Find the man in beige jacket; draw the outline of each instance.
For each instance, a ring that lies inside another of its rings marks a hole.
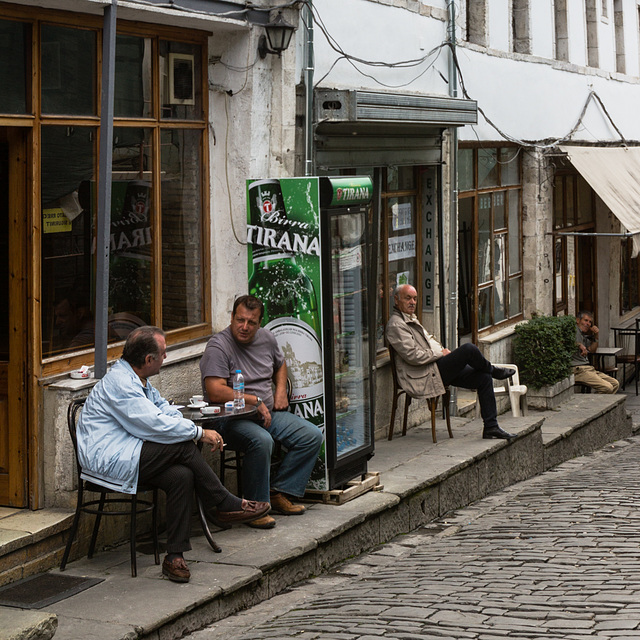
[[[386,335],[389,345],[397,352],[396,367],[399,384],[412,398],[433,397],[444,394],[444,387],[450,385],[477,390],[483,422],[483,439],[494,438],[510,440],[516,436],[501,429],[498,424],[496,404],[492,379],[505,379],[513,375],[513,370],[496,367],[487,361],[475,345],[467,343],[452,351],[442,347],[435,338],[424,329],[416,317],[417,293],[412,285],[401,285],[394,290],[395,307],[386,328]]]

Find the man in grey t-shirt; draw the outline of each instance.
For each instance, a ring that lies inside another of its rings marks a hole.
[[[575,381],[591,387],[598,393],[616,394],[620,385],[617,379],[595,369],[588,360],[588,354],[596,351],[599,341],[599,328],[593,324],[593,315],[587,311],[580,311],[576,319],[576,349],[571,362],[573,369]]]
[[[285,515],[300,515],[306,510],[302,505],[292,503],[290,498],[302,497],[322,444],[322,433],[315,425],[287,411],[287,370],[284,357],[272,333],[260,326],[264,312],[263,303],[254,296],[244,295],[235,301],[229,326],[209,340],[200,364],[203,391],[209,402],[223,403],[233,399],[232,379],[237,369],[241,369],[245,382],[245,404],[257,406],[258,415],[255,420],[243,420],[223,421],[219,430],[229,448],[243,453],[242,478],[244,493],[248,500],[255,499],[249,496],[264,496],[258,500],[271,502],[272,511]],[[274,442],[281,442],[287,450],[275,477],[270,479],[270,464]],[[272,528],[276,523],[271,516],[267,515],[249,524],[256,528]]]

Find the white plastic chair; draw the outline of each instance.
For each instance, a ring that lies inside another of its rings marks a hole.
[[[494,366],[502,368],[513,369],[515,372],[513,376],[505,380],[495,381],[499,386],[494,386],[494,394],[497,396],[508,394],[510,402],[513,417],[521,417],[528,414],[527,391],[527,386],[520,384],[518,367],[514,364],[500,364],[494,363]],[[476,415],[480,415],[479,401],[476,398]]]

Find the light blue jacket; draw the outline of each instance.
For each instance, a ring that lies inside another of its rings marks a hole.
[[[183,417],[179,410],[169,404],[149,382],[144,388],[140,379],[126,361],[120,359],[93,388],[81,412],[77,428],[78,452],[82,478],[112,489],[130,494],[137,493],[140,453],[144,441],[169,444],[201,439],[203,429]]]

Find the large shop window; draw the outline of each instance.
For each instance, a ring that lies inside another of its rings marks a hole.
[[[204,301],[207,268],[203,241],[204,229],[203,198],[205,175],[203,165],[206,125],[203,116],[203,93],[201,85],[202,46],[133,35],[118,35],[116,49],[115,111],[118,119],[114,128],[111,203],[108,328],[109,343],[123,340],[137,325],[156,324],[168,331],[183,330],[206,323]],[[42,269],[41,278],[42,354],[45,359],[94,346],[98,154],[99,122],[73,121],[73,117],[96,103],[96,95],[84,96],[80,105],[51,89],[49,108],[58,115],[67,115],[64,126],[42,116],[41,141]],[[89,61],[95,53],[97,37],[92,31],[42,26],[50,44],[57,43],[63,68],[69,69],[73,52],[82,43]],[[96,64],[78,64],[77,70],[84,74],[77,91],[97,85],[89,72]],[[159,104],[154,104],[154,96],[160,96]],[[43,109],[45,90],[43,77]]]
[[[519,317],[522,313],[522,241],[520,160],[518,148],[496,148],[460,149],[459,160],[459,288],[459,334],[476,336],[477,332]]]

